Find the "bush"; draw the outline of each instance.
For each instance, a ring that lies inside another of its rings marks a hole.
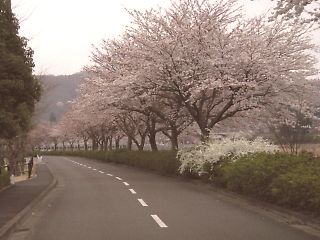
[[[180,173],[202,176],[205,175],[209,177],[215,174],[215,170],[216,166],[220,164],[223,159],[229,159],[233,160],[240,156],[248,153],[261,152],[273,152],[278,149],[277,146],[273,145],[266,141],[261,138],[258,138],[253,141],[243,139],[233,140],[227,138],[222,140],[213,142],[208,144],[204,144],[190,149],[183,149],[178,152],[177,156],[181,164],[179,169]]]
[[[124,164],[145,169],[157,171],[159,173],[166,175],[176,175],[179,167],[179,162],[176,158],[176,152],[172,151],[160,151],[156,152],[146,151],[139,151],[117,150],[112,151],[59,151],[47,152],[46,155],[56,155],[75,156],[95,159],[101,161],[112,162],[120,164]]]
[[[272,194],[275,200],[278,204],[288,206],[292,208],[297,208],[297,209],[313,211],[320,216],[320,163],[314,163],[314,162],[307,165],[301,164],[292,169],[288,172],[280,175],[272,182],[271,187]]]
[[[1,189],[10,184],[10,177],[8,172],[3,170],[2,170],[0,174],[0,189]]]
[[[219,174],[214,181],[232,191],[244,194],[291,208],[312,211],[320,215],[320,177],[319,173],[320,167],[320,161],[315,159],[310,154],[303,154],[296,156],[283,153],[256,153],[240,157],[237,161],[231,162],[220,167]]]

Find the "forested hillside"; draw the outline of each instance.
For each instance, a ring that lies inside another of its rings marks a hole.
[[[42,97],[37,107],[35,119],[35,122],[44,121],[58,121],[68,108],[71,102],[77,95],[78,88],[80,83],[84,76],[84,73],[77,73],[70,75],[61,75],[57,76],[53,75],[47,75],[39,76],[39,78],[43,88],[43,92]]]

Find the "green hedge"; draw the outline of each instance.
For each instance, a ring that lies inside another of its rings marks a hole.
[[[298,210],[302,210],[310,212],[316,215],[320,215],[320,161],[307,154],[302,154],[298,156],[294,156],[283,153],[268,154],[266,153],[259,153],[241,157],[237,161],[224,164],[220,167],[215,181],[229,190],[244,194],[283,206]]]
[[[0,175],[0,189],[1,189],[10,184],[10,177],[8,172],[6,171],[2,171]]]
[[[119,163],[150,170],[153,170],[165,175],[173,175],[177,174],[177,170],[179,166],[179,162],[176,158],[176,152],[172,151],[160,151],[156,152],[146,151],[139,151],[117,150],[112,151],[58,151],[46,152],[46,155],[55,155],[76,156],[88,158],[109,162]]]

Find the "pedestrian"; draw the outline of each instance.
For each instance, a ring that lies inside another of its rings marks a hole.
[[[28,163],[28,178],[31,178],[31,176],[33,165],[34,161],[33,163],[33,157],[31,157]]]

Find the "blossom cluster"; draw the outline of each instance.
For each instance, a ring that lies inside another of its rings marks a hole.
[[[199,176],[213,170],[213,167],[217,164],[223,159],[227,158],[235,161],[239,156],[251,153],[262,152],[274,152],[278,150],[277,146],[272,144],[266,140],[261,138],[257,138],[252,141],[244,139],[237,139],[237,140],[226,138],[221,140],[212,142],[207,144],[203,144],[198,146],[191,149],[183,149],[179,150],[177,156],[181,164],[179,169],[180,173],[189,172],[198,174]]]

